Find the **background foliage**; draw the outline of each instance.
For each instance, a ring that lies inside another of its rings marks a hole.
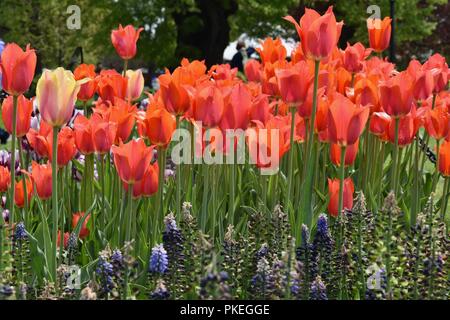
[[[22,45],[29,43],[39,51],[39,67],[43,66],[52,68],[61,65],[70,66],[76,47],[82,47],[85,61],[89,63],[102,62],[105,66],[118,67],[121,63],[115,56],[109,40],[110,30],[117,27],[119,23],[142,26],[146,29],[141,35],[136,65],[145,66],[152,70],[166,66],[170,68],[176,66],[183,56],[200,59],[206,59],[209,65],[220,62],[222,52],[228,43],[245,33],[252,37],[261,38],[268,36],[296,36],[291,26],[280,18],[290,13],[297,18],[303,14],[305,7],[313,7],[323,12],[329,5],[334,5],[338,19],[346,21],[341,40],[341,47],[348,41],[361,41],[367,45],[367,36],[365,24],[367,6],[375,4],[380,6],[382,16],[389,15],[389,0],[368,1],[364,0],[330,0],[326,1],[308,0],[131,0],[124,1],[108,0],[2,0],[2,10],[0,10],[0,37],[7,42],[14,41]],[[450,5],[447,0],[396,0],[396,24],[397,55],[400,61],[407,61],[412,55],[422,59],[434,51],[450,57],[449,30],[449,21],[448,16]],[[81,8],[81,30],[69,30],[66,26],[66,20],[70,15],[67,11],[67,6],[76,4]]]

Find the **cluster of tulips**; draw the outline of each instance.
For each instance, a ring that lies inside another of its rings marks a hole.
[[[270,211],[280,203],[286,211],[295,237],[300,242],[302,224],[314,229],[319,214],[327,211],[333,221],[352,208],[355,189],[365,191],[371,211],[376,212],[386,194],[392,189],[412,226],[427,199],[444,180],[438,209],[445,220],[450,183],[450,96],[448,85],[450,73],[444,57],[434,54],[423,64],[413,59],[405,71],[397,71],[394,64],[383,58],[383,52],[390,44],[391,18],[367,20],[370,48],[358,43],[339,50],[338,43],[343,23],[337,22],[331,7],[322,15],[308,8],[298,23],[292,16],[284,18],[295,25],[301,42],[289,59],[280,39],[266,38],[258,50],[260,61],[251,59],[245,64],[245,77],[227,64],[213,66],[208,69],[203,61],[182,61],[180,66],[159,76],[160,89],[148,94],[143,104],[144,79],[141,70],[127,70],[128,63],[136,54],[139,35],[142,30],[129,25],[112,31],[111,42],[124,63],[123,71],[102,70],[97,74],[94,65],[81,64],[72,72],[64,69],[44,70],[36,85],[36,98],[25,98],[35,75],[36,53],[28,45],[24,52],[16,43],[7,44],[1,56],[2,86],[9,95],[2,103],[2,117],[5,128],[12,135],[10,159],[5,166],[0,166],[0,191],[7,194],[4,215],[0,237],[0,249],[11,228],[22,221],[43,253],[42,274],[54,281],[71,233],[75,232],[77,240],[85,243],[82,260],[87,265],[104,246],[119,247],[133,240],[135,253],[147,264],[151,246],[160,242],[164,215],[172,210],[178,220],[184,200],[189,201],[203,231],[214,239],[222,239],[227,224],[235,225],[238,230],[245,227],[248,212],[257,210]],[[260,153],[244,164],[173,164],[168,156],[176,129],[184,128],[193,133],[200,121],[207,139],[192,139],[192,159],[200,152],[224,157],[238,146],[217,139],[213,131],[243,130],[247,148],[270,148],[265,156]],[[275,165],[279,166],[279,172],[264,176],[257,171]],[[272,139],[276,139],[277,147],[270,151]]]

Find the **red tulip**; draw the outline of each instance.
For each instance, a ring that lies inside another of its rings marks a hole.
[[[353,164],[356,158],[358,152],[359,142],[359,138],[356,143],[347,146],[345,156],[345,166],[348,166]],[[336,166],[340,166],[341,164],[341,153],[342,149],[339,145],[335,144],[331,144],[330,147],[330,156],[332,163],[336,165]]]
[[[416,60],[411,60],[407,69],[407,72],[412,76],[414,80],[413,91],[413,95],[415,100],[425,100],[430,97],[434,88],[434,79],[431,70],[427,70],[423,68],[421,64]]]
[[[302,61],[297,64],[293,66],[286,69],[279,69],[275,71],[278,83],[279,90],[282,98],[285,103],[292,105],[297,106],[301,104],[306,100],[309,88],[311,83],[312,76],[310,75],[308,63],[304,61]]]
[[[290,149],[290,130],[289,119],[278,116],[270,119],[265,126],[256,120],[256,127],[248,128],[246,136],[250,156],[253,162],[259,168],[277,167],[282,157]],[[277,152],[277,155],[272,153]]]
[[[413,104],[413,85],[414,85],[412,77],[406,72],[401,72],[401,73],[390,79],[386,81],[380,85],[380,103],[385,112],[390,115],[394,117],[399,117],[405,115],[411,111]]]
[[[336,47],[341,34],[343,23],[341,22],[337,23],[334,15],[332,6],[330,6],[325,14],[322,16],[314,10],[306,8],[305,13],[301,18],[299,24],[292,16],[285,17],[286,20],[294,24],[301,40],[302,50],[308,59],[317,60],[322,60],[328,58]]]
[[[381,52],[385,50],[389,46],[390,42],[391,32],[391,23],[392,19],[390,17],[386,17],[382,20],[378,19],[367,19],[367,25],[369,36],[370,47],[376,52]]]
[[[136,139],[124,144],[120,142],[119,146],[112,146],[112,151],[114,158],[114,163],[119,176],[124,183],[133,184],[142,179],[147,170],[152,158],[153,147],[147,147],[142,139]]]
[[[328,132],[330,141],[341,146],[345,146],[355,144],[357,140],[363,131],[369,115],[369,108],[365,107],[358,107],[347,98],[337,93],[334,100],[330,106],[328,112]]]
[[[36,188],[36,192],[39,198],[43,200],[49,199],[52,194],[52,169],[51,164],[47,163],[48,164],[39,164],[33,160],[32,165],[32,172],[31,176],[33,181]]]
[[[261,94],[254,98],[252,102],[252,106],[250,110],[250,120],[256,120],[260,121],[264,124],[266,124],[270,117],[269,98],[266,94]]]
[[[3,166],[0,166],[0,192],[6,192],[8,189],[10,185],[11,180],[10,172],[8,168]]]
[[[414,138],[422,123],[422,120],[417,115],[415,107],[411,112],[404,116],[400,118],[399,123],[399,127],[398,146],[402,147],[406,146],[414,141]],[[395,122],[392,118],[389,125],[388,134],[389,140],[391,143],[395,143]]]
[[[348,42],[346,48],[343,54],[343,66],[348,72],[352,73],[356,73],[362,71],[363,67],[363,62],[370,54],[371,50],[366,48],[359,42],[351,46]]]
[[[224,111],[224,101],[223,96],[220,90],[216,86],[212,85],[208,85],[199,89],[195,96],[193,108],[193,113],[194,119],[198,121],[202,121],[204,126],[209,128],[217,126],[220,122]]]
[[[74,131],[75,143],[77,148],[82,154],[87,155],[91,154],[95,151],[94,147],[94,143],[92,137],[92,130],[91,121],[82,115],[78,115],[74,121]]]
[[[252,97],[250,92],[244,84],[240,83],[234,86],[228,98],[228,102],[225,107],[221,121],[219,125],[222,130],[231,129],[241,129],[245,130],[248,127],[250,111],[252,106]]]
[[[132,59],[136,54],[137,48],[136,44],[140,34],[144,29],[142,28],[135,29],[132,25],[128,25],[124,28],[120,24],[118,29],[112,30],[111,36],[111,40],[114,47],[117,53],[122,59],[127,60]]]
[[[74,70],[74,74],[75,80],[89,79],[89,81],[81,85],[80,90],[78,93],[78,100],[86,102],[92,98],[95,93],[97,85],[95,79],[96,78],[95,67],[93,64],[81,64]]]
[[[93,114],[90,120],[92,129],[92,139],[95,152],[99,154],[104,154],[109,153],[110,149],[114,142],[116,137],[117,127],[117,123],[107,121],[98,114]]]
[[[437,94],[438,93],[444,90],[448,87],[448,83],[450,79],[450,73],[448,65],[446,62],[444,57],[439,54],[434,54],[424,63],[423,68],[427,70],[431,70],[434,80],[434,84],[433,93]]]
[[[64,245],[65,249],[68,245],[69,238],[70,236],[69,232],[65,232],[63,236]],[[56,246],[59,248],[61,239],[61,231],[59,230],[58,229],[57,242]]]
[[[336,218],[339,214],[338,210],[339,202],[339,197],[340,183],[339,179],[328,179],[328,189],[329,199],[328,210],[329,214]],[[347,178],[344,180],[343,201],[343,209],[351,210],[353,206],[353,200],[354,186],[353,182],[351,178]]]
[[[87,227],[88,222],[91,216],[91,214],[88,214],[88,215],[84,220],[81,226],[79,234],[79,238],[82,239],[86,238],[89,234],[90,232],[88,228]],[[85,212],[77,212],[72,214],[72,229],[75,229],[77,226],[80,219],[84,218],[85,214]]]
[[[375,135],[380,137],[381,140],[386,141],[389,139],[388,134],[389,127],[391,122],[391,118],[387,113],[383,112],[376,112],[372,114],[370,121],[369,129],[371,133]]]
[[[244,68],[245,74],[248,80],[248,81],[259,82],[261,81],[262,77],[262,67],[260,62],[254,59],[249,59],[245,65]]]
[[[22,137],[26,135],[30,128],[31,116],[33,109],[33,99],[29,100],[22,95],[18,96],[17,107],[16,130],[17,137]],[[13,96],[9,96],[3,101],[2,110],[2,117],[5,128],[12,135],[13,115]]]
[[[153,164],[149,165],[147,170],[143,178],[135,183],[133,187],[133,197],[138,198],[142,196],[150,196],[156,193],[158,189],[158,182],[159,178],[158,174],[159,170],[158,163],[154,162]],[[124,184],[125,191],[128,191],[128,185]]]
[[[4,49],[1,56],[0,70],[2,75],[2,86],[5,91],[11,95],[18,96],[26,92],[29,88],[34,77],[37,59],[34,49],[33,51],[28,44],[24,52],[16,43],[9,43]]]
[[[15,203],[19,208],[23,208],[24,207],[25,199],[24,185],[22,181],[20,181],[15,183],[15,193],[14,195]],[[31,179],[26,175],[24,175],[25,182],[27,191],[27,195],[28,203],[30,203],[32,195],[33,189],[33,185]]]

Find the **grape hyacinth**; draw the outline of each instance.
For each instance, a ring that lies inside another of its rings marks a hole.
[[[156,273],[163,274],[167,271],[168,267],[168,259],[167,252],[164,248],[162,244],[158,244],[152,249],[152,253],[150,259],[149,271],[152,273]]]
[[[100,254],[97,265],[96,274],[99,280],[100,286],[100,293],[105,296],[106,296],[110,293],[111,293],[114,288],[113,275],[114,274],[113,269],[113,265],[107,260],[107,256],[103,254]]]
[[[20,222],[16,225],[14,235],[14,240],[15,242],[27,239],[27,233],[25,229],[25,226],[23,222]]]
[[[322,280],[320,276],[317,276],[316,278],[311,285],[310,294],[310,299],[313,300],[328,300],[326,292],[326,287]]]

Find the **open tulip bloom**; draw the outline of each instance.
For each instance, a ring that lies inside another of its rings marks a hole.
[[[247,59],[242,74],[227,64],[208,66],[204,61],[183,59],[177,67],[158,76],[159,88],[151,94],[145,90],[144,71],[137,64],[139,37],[147,29],[121,25],[111,32],[111,45],[124,63],[123,70],[96,70],[95,64],[81,64],[72,71],[59,67],[53,70],[43,69],[33,88],[37,55],[28,45],[24,50],[14,43],[7,44],[0,58],[3,89],[9,94],[2,102],[1,114],[4,128],[12,137],[7,150],[0,151],[0,189],[3,211],[0,221],[0,298],[129,299],[448,299],[450,262],[448,197],[450,193],[450,116],[449,67],[444,57],[436,53],[423,62],[412,60],[404,71],[382,56],[391,39],[391,18],[368,19],[367,26],[369,48],[359,42],[338,48],[343,22],[338,22],[331,6],[324,14],[308,8],[299,20],[288,16],[286,26],[295,28],[299,42],[289,58],[281,39],[265,38],[256,49],[260,59]],[[61,280],[70,278],[72,266],[80,267],[77,289]],[[134,69],[127,69],[132,58]]]

